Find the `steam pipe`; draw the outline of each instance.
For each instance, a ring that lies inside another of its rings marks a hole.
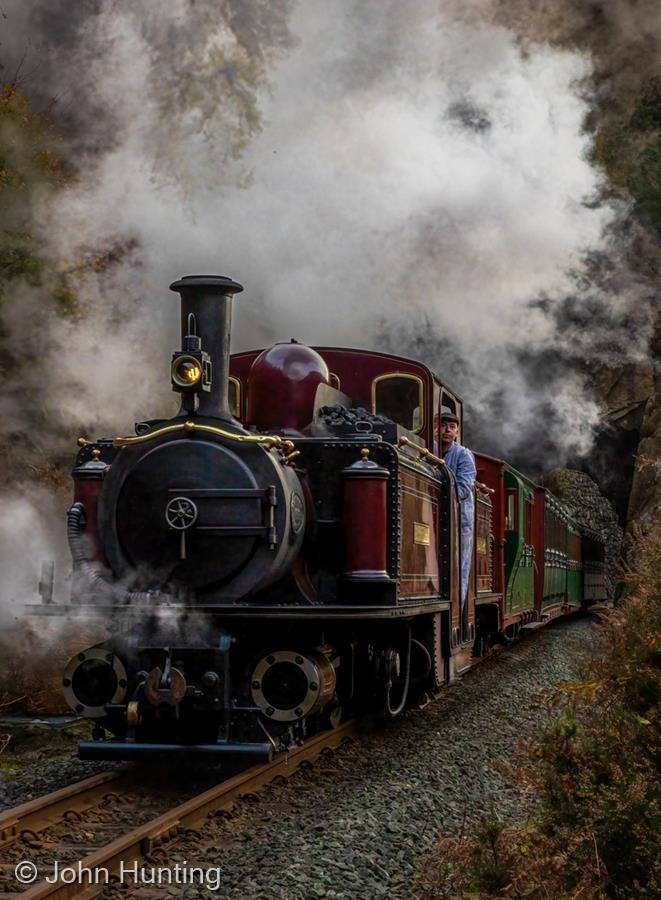
[[[132,592],[121,588],[107,581],[90,560],[83,545],[82,536],[85,524],[85,511],[82,502],[75,502],[67,513],[67,537],[73,563],[74,569],[81,572],[87,581],[90,589],[99,591],[106,599],[115,603],[149,602],[159,597],[159,592]]]
[[[410,680],[411,644],[412,644],[411,631],[411,626],[407,623],[406,629],[407,639],[407,652],[406,656],[404,684],[402,688],[402,695],[399,704],[394,708],[392,707],[390,693],[391,688],[388,687],[386,693],[386,707],[388,714],[392,717],[399,715],[404,709],[408,696]]]
[[[208,275],[188,275],[172,283],[169,288],[181,295],[181,324],[182,340],[188,332],[189,314],[194,316],[197,335],[202,339],[202,348],[211,356],[212,370],[212,380],[210,392],[202,391],[199,395],[198,415],[216,418],[229,422],[234,421],[229,409],[228,394],[232,296],[242,291],[244,287],[226,276]],[[179,415],[187,415],[183,404]]]

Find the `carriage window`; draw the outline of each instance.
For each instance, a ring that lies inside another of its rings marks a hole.
[[[525,544],[530,545],[532,544],[532,513],[533,505],[532,500],[526,498],[524,509],[524,540]]]
[[[505,530],[508,531],[517,531],[517,493],[516,489],[508,489],[506,493],[506,507]]]
[[[240,419],[241,409],[241,385],[239,380],[232,376],[230,376],[228,386],[228,401],[230,411],[233,417]]]
[[[405,428],[414,432],[421,432],[424,423],[423,406],[423,383],[417,376],[398,374],[377,377],[372,384],[372,412],[383,415]]]

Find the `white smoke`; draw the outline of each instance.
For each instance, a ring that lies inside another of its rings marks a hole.
[[[176,298],[166,292],[169,281],[186,272],[229,273],[247,286],[234,308],[234,350],[292,336],[311,343],[381,348],[386,334],[391,350],[417,343],[428,362],[471,401],[474,415],[487,415],[496,379],[508,413],[493,440],[505,454],[544,403],[556,416],[571,408],[570,423],[554,441],[559,454],[588,450],[599,411],[578,376],[568,373],[559,385],[530,384],[512,357],[523,347],[529,354],[581,343],[581,332],[563,333],[547,310],[577,291],[576,277],[587,253],[610,252],[608,229],[618,215],[614,206],[596,203],[603,177],[589,162],[590,140],[584,129],[590,61],[579,53],[531,43],[524,52],[505,27],[462,23],[452,2],[364,3],[336,0],[322,4],[299,4],[289,24],[296,44],[270,71],[270,84],[257,93],[263,125],[236,160],[228,150],[237,111],[221,105],[186,115],[173,96],[172,126],[163,114],[161,85],[154,80],[154,11],[149,5],[109,6],[88,25],[80,53],[88,63],[87,76],[116,117],[119,142],[91,163],[93,174],[61,196],[44,225],[58,255],[65,257],[121,234],[138,239],[140,262],[104,286],[87,320],[50,327],[50,338],[57,357],[73,338],[75,349],[61,370],[64,383],[46,399],[58,413],[66,385],[75,396],[75,414],[95,409],[101,430],[162,411],[168,391],[166,364],[176,338]],[[220,18],[200,52],[203,66],[214,55],[223,66],[238,51]],[[185,14],[186,3],[159,10],[159,38]],[[145,365],[127,393],[126,377],[141,349]],[[584,292],[606,306],[615,301],[589,283]],[[108,303],[113,291],[120,320],[109,329]],[[435,357],[436,340],[452,349]],[[632,300],[625,290],[616,301],[623,306]],[[542,297],[546,308],[529,306]]]
[[[46,489],[32,488],[28,492],[4,494],[0,506],[0,570],[2,574],[0,581],[0,627],[5,628],[24,614],[23,603],[41,603],[38,591],[42,561],[49,560],[60,562],[59,571],[63,572],[62,562],[66,554],[66,542],[60,514],[52,493]]]
[[[334,344],[417,353],[470,402],[469,431],[488,437],[490,450],[505,454],[540,429],[540,415],[564,424],[549,436],[550,463],[589,449],[599,412],[580,372],[562,367],[563,355],[588,359],[605,343],[597,333],[635,305],[637,285],[624,276],[615,290],[591,280],[585,260],[618,254],[613,228],[623,210],[602,199],[602,175],[590,162],[590,137],[585,131],[592,63],[586,54],[531,40],[523,47],[505,25],[465,16],[465,4],[432,0],[338,0],[290,5],[176,0],[165,5],[125,0],[88,7],[5,0],[10,22],[21,35],[40,25],[44,44],[39,50],[48,75],[61,110],[77,124],[65,138],[77,148],[78,178],[39,211],[39,234],[62,265],[119,241],[134,247],[113,267],[80,275],[81,315],[69,319],[46,312],[39,290],[23,285],[3,314],[10,335],[32,350],[34,361],[22,380],[43,420],[74,449],[79,427],[97,435],[130,433],[133,421],[173,412],[168,373],[169,354],[178,342],[178,298],[166,286],[183,273],[206,272],[232,275],[247,287],[235,302],[233,350],[293,337],[314,344]],[[596,313],[578,325],[559,314],[567,297]],[[645,329],[637,325],[623,353],[634,357],[644,350]],[[8,390],[0,402],[14,422],[26,405]],[[5,522],[0,533],[14,547]]]
[[[624,210],[602,196],[602,175],[590,162],[590,137],[583,126],[591,107],[592,58],[586,53],[550,45],[538,27],[524,47],[508,24],[507,3],[446,0],[329,0],[323,3],[191,0],[104,0],[94,5],[38,0],[6,0],[2,52],[27,45],[26,85],[57,97],[71,159],[77,164],[77,179],[38,206],[38,233],[63,269],[118,241],[133,248],[110,268],[89,267],[77,277],[81,315],[64,319],[50,310],[43,289],[16,286],[2,313],[12,341],[31,347],[31,363],[0,397],[2,429],[19,427],[27,413],[39,415],[41,448],[74,449],[80,428],[90,437],[131,433],[133,421],[173,413],[176,404],[169,390],[169,357],[178,342],[178,298],[166,289],[182,273],[230,274],[247,288],[234,302],[234,351],[293,337],[313,344],[363,347],[422,357],[469,402],[468,435],[480,435],[475,447],[507,455],[523,441],[551,466],[590,449],[600,412],[579,369],[562,362],[643,354],[647,335],[638,284],[620,263],[616,226]],[[63,508],[46,493],[5,495],[0,513],[1,622],[13,616],[16,602],[34,598],[42,559],[65,557]],[[608,282],[590,276],[591,263],[609,257],[620,273]],[[632,330],[620,348],[611,324],[628,316]],[[561,314],[567,297],[582,316]]]

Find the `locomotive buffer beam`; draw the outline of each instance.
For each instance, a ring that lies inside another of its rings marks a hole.
[[[220,756],[228,758],[247,758],[255,762],[271,760],[273,753],[273,745],[269,743],[223,743],[190,745],[182,744],[112,741],[108,740],[98,741],[80,741],[78,748],[78,758],[85,760],[105,759],[118,760],[132,760],[171,755],[184,756]]]

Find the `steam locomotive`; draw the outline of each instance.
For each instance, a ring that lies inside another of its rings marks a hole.
[[[468,596],[462,608],[459,583],[460,511],[454,479],[440,455],[440,414],[447,407],[463,422],[462,399],[421,362],[376,352],[278,343],[265,350],[229,355],[231,306],[242,285],[222,276],[185,276],[170,286],[180,295],[182,342],[171,361],[171,382],[182,403],[174,419],[137,422],[132,436],[91,441],[82,438],[73,474],[75,499],[68,513],[68,536],[74,572],[71,600],[51,612],[94,615],[108,622],[108,639],[75,655],[63,674],[63,691],[74,712],[93,721],[92,739],[79,744],[81,758],[125,759],[165,752],[265,759],[362,710],[378,710],[392,717],[460,677],[489,646],[605,596],[603,546],[597,537],[580,528],[556,499],[501,460],[475,453],[478,474],[473,559]]]

